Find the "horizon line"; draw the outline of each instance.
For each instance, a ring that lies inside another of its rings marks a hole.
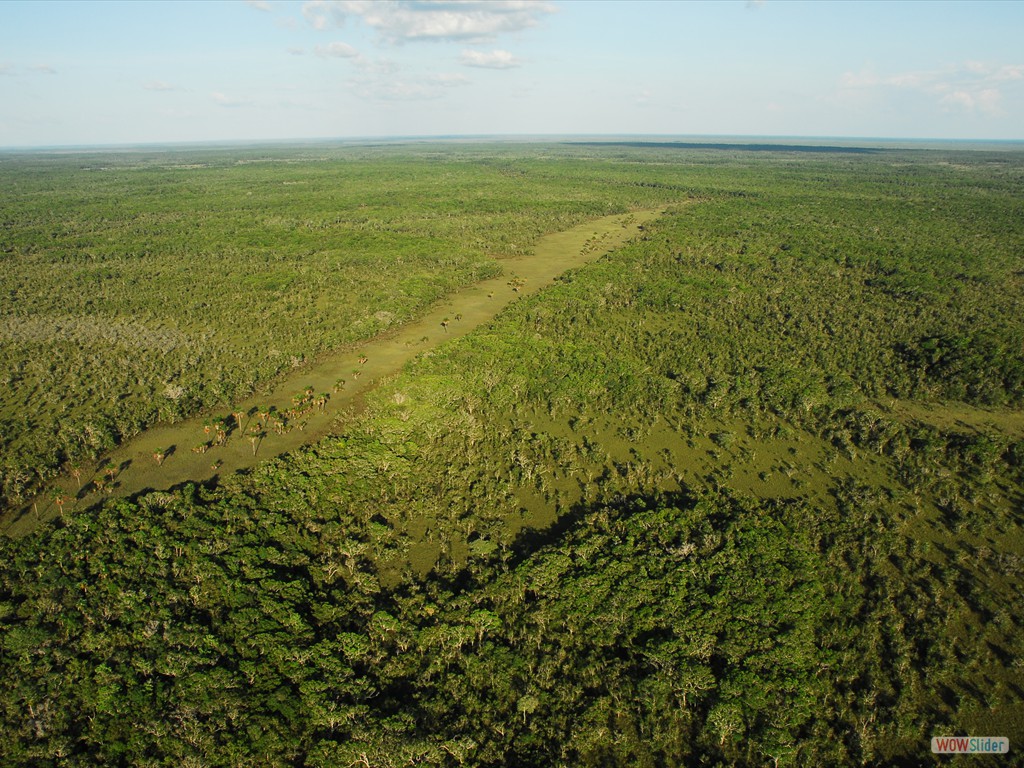
[[[396,143],[413,142],[455,142],[502,141],[514,142],[578,140],[582,139],[605,140],[641,139],[662,141],[677,140],[719,139],[770,142],[808,141],[815,142],[832,141],[856,146],[857,142],[894,144],[898,143],[921,144],[991,144],[995,145],[1018,144],[1024,145],[1024,139],[914,137],[906,136],[860,136],[776,134],[646,133],[523,133],[519,134],[416,134],[230,139],[207,139],[94,143],[32,144],[0,145],[0,152],[105,151],[120,150],[205,148],[330,143],[334,144],[380,142]]]

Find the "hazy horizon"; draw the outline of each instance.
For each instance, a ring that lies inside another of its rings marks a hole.
[[[692,145],[698,148],[711,143],[725,147],[745,148],[753,145],[774,146],[784,149],[800,145],[879,149],[922,149],[963,148],[1024,150],[1024,139],[973,139],[918,137],[887,137],[709,134],[450,134],[444,135],[343,136],[267,138],[263,139],[217,139],[170,141],[118,142],[103,144],[0,145],[0,152],[8,153],[87,152],[106,152],[148,150],[186,151],[191,149],[258,148],[293,148],[305,145],[322,145],[332,147],[383,144],[503,143],[514,144],[614,144],[629,143],[657,145]]]

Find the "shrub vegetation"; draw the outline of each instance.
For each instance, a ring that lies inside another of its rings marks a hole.
[[[540,231],[620,207],[676,202],[641,238],[508,308],[493,324],[419,357],[371,395],[367,410],[318,443],[220,482],[112,500],[0,545],[0,751],[12,765],[241,765],[402,766],[919,765],[931,760],[929,737],[956,732],[1014,734],[1024,725],[1022,590],[1024,467],[1024,156],[1012,152],[896,151],[850,154],[727,151],[719,148],[528,146],[352,150],[322,159],[284,150],[270,163],[183,170],[153,167],[137,158],[108,178],[123,187],[179,174],[183,184],[223,190],[207,204],[244,239],[256,237],[232,178],[260,178],[259,188],[303,180],[339,196],[335,214],[347,222],[367,197],[370,221],[387,220],[410,239],[408,253],[450,252],[451,263],[392,262],[387,249],[351,273],[396,271],[352,300],[354,318],[377,307],[390,281],[419,269],[437,293],[499,267],[502,248],[525,247]],[[211,345],[246,330],[255,345],[229,365],[242,378],[273,375],[258,365],[259,307],[287,306],[264,290],[234,288],[261,271],[224,259],[203,273],[255,313],[210,330]],[[286,319],[271,342],[296,357],[354,337],[351,323],[327,337]],[[303,241],[314,263],[352,227],[281,238],[261,252],[266,273]],[[318,299],[350,283],[297,279],[296,317],[318,318]],[[86,172],[19,159],[23,183],[45,191],[53,173],[77,179]],[[31,243],[48,239],[18,218],[16,258],[32,264]],[[7,309],[7,318],[55,317],[53,297]],[[186,392],[206,391],[210,368],[200,360],[189,371],[202,385],[175,379]],[[155,314],[106,334],[157,333]],[[255,188],[251,217],[266,220],[271,192]],[[184,309],[167,310],[175,333],[195,334]],[[19,278],[26,286],[61,279],[40,268]],[[405,309],[391,306],[396,322],[436,295],[427,291]],[[7,441],[39,440],[40,430],[19,427]],[[84,293],[59,311],[85,318]],[[479,248],[456,235],[464,212]],[[163,289],[155,282],[139,290],[157,303]],[[369,237],[367,255],[397,234]]]

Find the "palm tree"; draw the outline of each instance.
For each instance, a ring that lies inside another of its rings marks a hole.
[[[248,438],[252,446],[254,456],[256,455],[259,445],[266,434],[259,425],[254,425],[250,428]]]

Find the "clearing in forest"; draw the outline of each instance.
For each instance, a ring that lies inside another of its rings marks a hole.
[[[206,414],[175,423],[152,427],[98,460],[78,477],[62,477],[0,526],[7,535],[21,536],[65,510],[72,512],[89,507],[105,496],[130,496],[146,490],[169,489],[186,482],[206,482],[316,441],[329,432],[339,415],[359,409],[361,396],[383,377],[396,373],[410,359],[445,342],[462,336],[491,320],[514,299],[535,293],[567,271],[595,260],[640,233],[645,225],[664,211],[652,209],[603,217],[541,238],[533,252],[501,261],[506,273],[459,290],[434,306],[419,319],[355,347],[328,354],[315,363],[276,382],[273,389],[221,410],[217,415]]]

